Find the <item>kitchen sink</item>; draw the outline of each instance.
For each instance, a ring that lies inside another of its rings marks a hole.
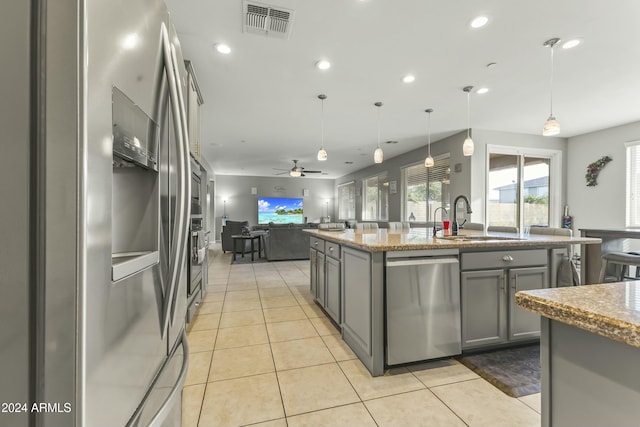
[[[513,240],[517,241],[522,240],[527,240],[522,238],[516,237],[499,236],[481,235],[458,235],[456,236],[436,236],[435,239],[440,239],[458,241],[484,241],[507,240]]]

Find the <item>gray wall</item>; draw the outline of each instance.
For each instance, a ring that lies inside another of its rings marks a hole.
[[[257,202],[258,197],[302,197],[304,201],[304,215],[308,218],[308,222],[314,222],[327,215],[327,200],[329,204],[329,215],[334,219],[335,202],[334,195],[335,179],[318,179],[306,177],[303,178],[215,175],[215,239],[220,241],[221,219],[224,210],[229,220],[248,221],[252,225],[258,224]],[[254,186],[258,190],[256,195],[251,194],[251,190]],[[308,196],[303,196],[303,189],[308,189]]]
[[[574,230],[581,228],[625,228],[626,194],[626,157],[625,142],[640,140],[640,121],[570,138],[568,142],[568,156],[570,160],[567,166],[567,203],[570,208],[570,213],[574,218]],[[601,170],[598,177],[598,185],[593,187],[587,187],[585,177],[587,165],[606,155],[610,156],[613,160]]]
[[[385,159],[383,163],[374,165],[337,179],[335,186],[355,180],[356,184],[356,218],[359,222],[362,217],[362,182],[365,178],[388,171],[389,181],[397,181],[397,193],[389,195],[389,221],[402,221],[401,213],[402,205],[402,188],[401,168],[419,162],[423,162],[428,153],[425,146],[389,159]],[[470,188],[470,159],[462,155],[462,143],[466,135],[466,131],[431,144],[431,154],[434,158],[442,154],[451,153],[451,195],[469,194]],[[454,166],[457,162],[461,164],[462,170],[458,173],[454,172]]]

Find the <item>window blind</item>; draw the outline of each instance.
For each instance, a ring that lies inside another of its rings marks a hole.
[[[422,162],[403,168],[404,186],[404,219],[413,222],[428,222],[432,211],[441,206],[445,207],[449,205],[449,197],[448,185],[450,182],[450,155],[446,154],[435,159],[435,163],[433,167],[427,169]]]
[[[342,220],[354,219],[356,218],[355,205],[355,196],[356,188],[355,181],[350,181],[352,182],[345,183],[338,186],[338,218]]]
[[[627,184],[626,193],[626,227],[640,227],[640,141],[634,141],[626,144],[626,179]]]

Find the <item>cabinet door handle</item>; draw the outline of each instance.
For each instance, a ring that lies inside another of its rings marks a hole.
[[[500,285],[500,289],[502,292],[506,292],[506,288],[505,283],[506,283],[506,279],[505,275],[502,275],[500,278],[501,282]]]
[[[517,288],[517,275],[515,275],[511,277],[512,282],[511,286],[513,291],[515,292]]]
[[[512,256],[510,255],[504,255],[502,258],[503,261],[508,262],[512,261],[514,260]]]
[[[314,241],[314,245],[317,246],[318,244],[317,240],[315,243]]]
[[[330,247],[329,250],[331,252],[333,252],[334,248],[332,247]]]

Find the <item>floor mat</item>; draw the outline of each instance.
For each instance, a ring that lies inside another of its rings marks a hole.
[[[540,392],[540,357],[539,344],[526,346],[457,357],[460,362],[472,370],[509,396],[518,397],[533,394]]]

